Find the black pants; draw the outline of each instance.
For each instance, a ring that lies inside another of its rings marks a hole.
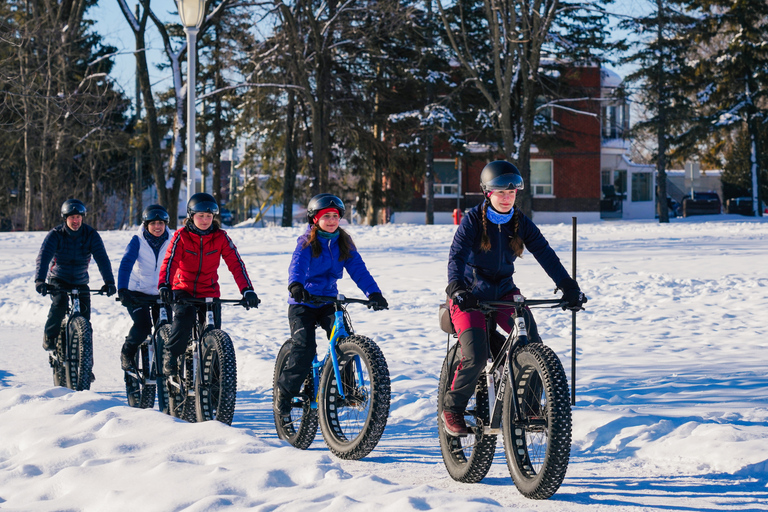
[[[204,325],[206,321],[206,305],[173,304],[172,308],[173,318],[169,339],[165,348],[173,357],[177,357],[184,353],[193,332],[194,324],[196,320]],[[214,305],[214,322],[215,328],[221,328],[221,313],[220,304]],[[190,298],[191,294],[181,291],[174,292],[176,298]]]
[[[318,308],[314,308],[297,304],[290,304],[288,311],[288,315],[292,338],[291,351],[277,383],[283,393],[289,396],[295,396],[300,393],[302,384],[311,370],[311,366],[317,349],[315,329],[318,324],[325,330],[329,339],[334,321],[334,305],[328,305]]]
[[[56,339],[59,335],[61,324],[67,313],[68,305],[68,294],[64,292],[59,292],[55,291],[50,293],[52,303],[45,326],[45,336],[50,339]],[[90,297],[88,285],[75,285],[53,278],[48,281],[53,286],[57,286],[64,289],[69,290],[76,288],[80,290],[79,296],[80,304],[80,311],[83,317],[90,321]]]
[[[134,351],[151,333],[152,327],[159,317],[161,304],[145,304],[129,305],[126,307],[133,322],[133,324],[125,340],[126,344],[131,346]],[[137,292],[133,292],[134,297],[145,299],[157,299],[158,297]],[[172,312],[169,311],[169,321],[172,317]]]
[[[460,357],[460,363],[455,373],[451,387],[445,394],[443,405],[445,410],[458,414],[462,414],[475,391],[478,380],[486,365],[489,355],[489,348],[496,354],[504,340],[492,332],[491,341],[491,348],[486,340],[485,330],[480,328],[469,328],[462,332],[459,338],[459,350],[456,357]],[[524,314],[528,335],[529,342],[541,342],[536,323],[530,311],[526,309]],[[504,331],[509,332],[514,324],[514,318],[509,317],[507,325],[500,325]]]

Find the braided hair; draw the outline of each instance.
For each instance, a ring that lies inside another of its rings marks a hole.
[[[518,234],[520,217],[519,209],[514,208],[513,221],[513,230],[514,236],[510,238],[509,246],[517,257],[522,258],[524,247],[524,243],[522,239]],[[489,252],[491,249],[491,244],[487,229],[487,210],[490,205],[489,197],[486,197],[482,210],[482,219],[483,229],[481,237],[481,242],[480,249],[484,252]]]
[[[339,238],[338,242],[339,248],[339,261],[343,261],[351,257],[351,253],[355,248],[355,246],[350,235],[346,231],[339,227]],[[310,233],[309,237],[305,239],[303,247],[311,246],[312,250],[312,257],[319,257],[322,251],[322,245],[317,234],[318,228],[317,224],[313,224]]]

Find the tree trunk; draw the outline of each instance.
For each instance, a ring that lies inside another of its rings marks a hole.
[[[285,163],[283,185],[283,211],[281,225],[284,227],[291,227],[292,225],[295,182],[297,171],[296,136],[295,135],[295,94],[289,90],[286,116],[285,153]]]

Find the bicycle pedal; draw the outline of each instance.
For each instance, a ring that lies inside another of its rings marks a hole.
[[[133,371],[125,371],[125,374],[130,377],[134,379],[139,380],[139,377],[137,373]]]

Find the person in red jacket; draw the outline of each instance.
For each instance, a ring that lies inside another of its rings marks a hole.
[[[197,193],[190,198],[187,207],[188,218],[184,221],[185,226],[175,232],[165,255],[160,272],[158,286],[161,298],[165,303],[172,303],[177,298],[195,298],[220,297],[217,271],[222,257],[234,278],[242,294],[247,307],[258,307],[259,301],[242,260],[233,242],[214,217],[219,211],[218,205],[211,194]],[[173,319],[169,339],[164,351],[163,368],[165,375],[175,375],[177,367],[177,359],[185,350],[199,309],[195,305],[173,304]],[[215,321],[218,328],[220,322],[220,316],[217,311]]]

